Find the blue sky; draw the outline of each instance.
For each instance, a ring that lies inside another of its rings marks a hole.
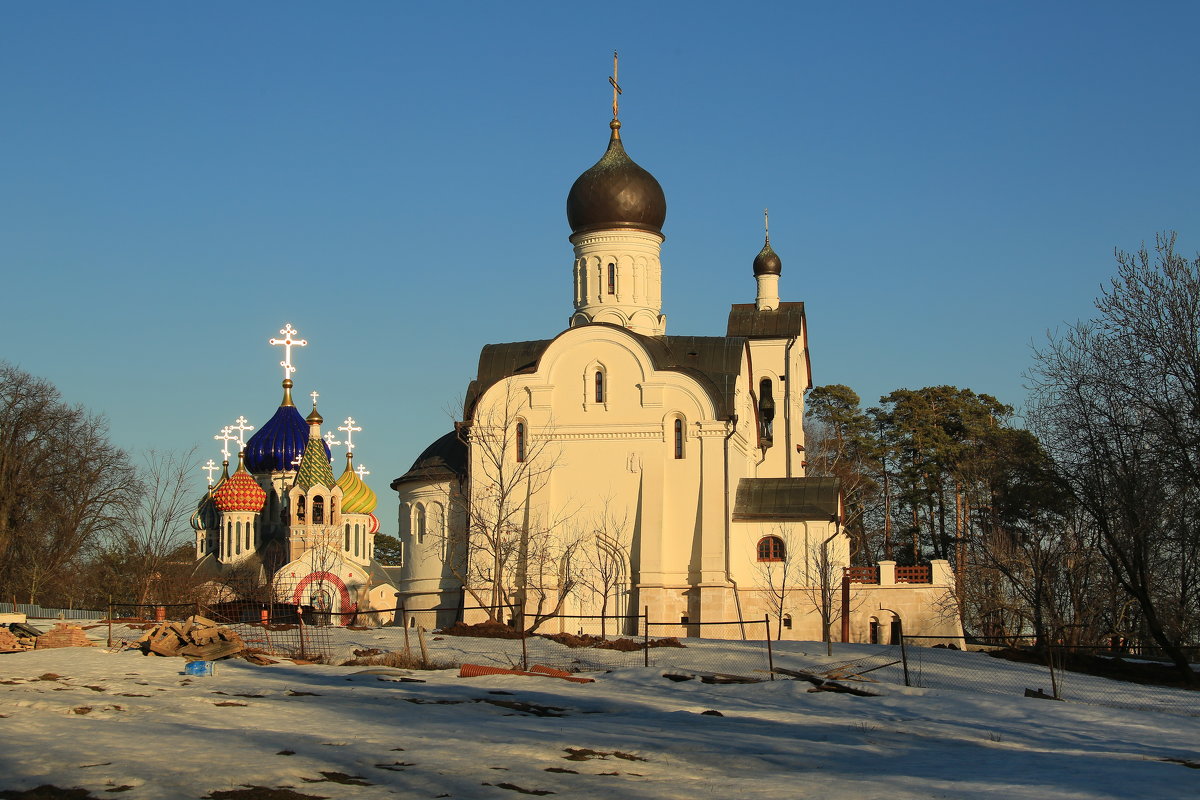
[[[954,383],[1020,406],[1031,344],[1057,325],[1090,314],[1092,299],[1113,270],[1113,248],[1134,249],[1163,229],[1177,230],[1184,253],[1200,249],[1197,3],[761,3],[532,4],[527,3],[7,3],[0,13],[0,103],[6,123],[0,151],[0,259],[8,291],[0,319],[0,357],[56,383],[67,398],[106,415],[114,441],[133,452],[153,447],[220,458],[212,435],[242,414],[260,426],[279,404],[280,354],[265,341],[290,321],[311,344],[295,355],[298,397],[317,389],[327,421],[356,417],[358,454],[380,499],[384,532],[396,530],[388,483],[445,430],[485,343],[550,337],[564,329],[571,307],[571,253],[563,203],[573,179],[602,155],[609,131],[611,51],[620,49],[623,134],[628,150],[665,188],[664,305],[670,334],[721,335],[729,303],[754,300],[750,263],[761,245],[761,209],[770,206],[773,244],[783,260],[782,297],[807,302],[814,382],[850,384],[870,403],[894,388]]]

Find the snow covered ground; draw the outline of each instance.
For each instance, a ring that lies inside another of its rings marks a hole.
[[[526,793],[588,798],[1139,798],[1200,798],[1200,765],[1200,716],[1024,698],[1023,687],[1047,689],[1044,670],[972,653],[922,649],[918,665],[926,674],[952,673],[963,690],[905,688],[896,667],[871,673],[886,682],[869,685],[880,697],[808,692],[809,683],[784,680],[743,685],[710,685],[662,678],[672,658],[695,660],[701,647],[718,656],[758,663],[761,645],[689,643],[688,650],[655,649],[656,667],[621,666],[587,684],[514,676],[459,679],[455,670],[406,673],[425,682],[401,682],[399,671],[360,667],[219,662],[214,676],[185,676],[182,661],[91,647],[0,655],[0,790],[24,790],[44,784],[87,789],[92,797],[149,800],[238,797],[247,786],[283,788],[274,798],[514,798]],[[818,643],[779,644],[775,664],[795,668],[880,657],[879,647],[839,645],[828,659]],[[1067,684],[1178,710],[1180,693],[1071,674]],[[432,657],[506,660],[493,643],[446,637],[430,643]],[[401,630],[338,632],[347,648],[370,645],[394,650]]]

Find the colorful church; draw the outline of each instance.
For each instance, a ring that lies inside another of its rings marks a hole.
[[[362,430],[350,417],[337,429],[345,434],[345,465],[340,477],[334,478],[331,446],[341,445],[332,432],[322,434],[323,418],[317,409],[317,392],[312,392],[313,409],[303,418],[292,400],[292,348],[308,345],[288,323],[269,344],[284,347],[283,399],[272,417],[247,440],[241,438],[252,428],[243,417],[215,438],[223,443],[224,462],[220,479],[211,486],[213,463],[209,460],[210,487],[192,518],[197,560],[194,575],[204,581],[210,602],[252,600],[307,608],[320,620],[344,625],[353,622],[387,622],[396,603],[395,579],[374,558],[374,538],[379,529],[376,495],[364,481],[365,468],[354,469],[354,434]],[[237,469],[229,473],[229,444],[237,443]]]

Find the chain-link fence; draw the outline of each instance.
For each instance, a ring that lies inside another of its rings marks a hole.
[[[950,689],[1020,696],[1025,695],[1129,709],[1162,711],[1190,715],[1200,715],[1200,691],[1185,684],[1180,673],[1171,663],[1115,651],[1108,647],[1065,646],[1015,647],[1005,640],[985,641],[975,640],[969,653],[935,645],[944,643],[932,637],[906,636],[904,640],[909,685],[927,688]],[[987,660],[998,658],[1007,662],[1001,670]]]
[[[300,659],[327,660],[333,649],[329,629],[324,620],[314,619],[311,611],[288,605],[246,602],[234,602],[208,605],[198,603],[166,604],[112,603],[106,616],[91,628],[106,626],[106,643],[109,648],[131,647],[137,644],[148,632],[164,622],[181,622],[195,615],[209,619],[235,632],[245,644],[247,653]]]
[[[182,621],[197,613],[237,632],[251,653],[336,663],[380,663],[394,666],[449,667],[466,663],[525,669],[536,664],[576,672],[598,671],[623,667],[652,666],[678,671],[768,677],[773,666],[767,619],[722,622],[667,623],[651,620],[647,614],[588,616],[555,614],[522,616],[509,608],[453,607],[407,610],[402,607],[364,612],[335,612],[271,603],[232,602],[216,604],[157,604],[114,603],[106,620],[110,647],[132,646],[161,622]]]

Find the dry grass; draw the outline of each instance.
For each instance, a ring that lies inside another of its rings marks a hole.
[[[342,666],[385,666],[403,669],[432,670],[450,669],[459,665],[451,662],[431,660],[426,662],[421,659],[419,655],[409,652],[387,652],[357,657],[343,662]]]

